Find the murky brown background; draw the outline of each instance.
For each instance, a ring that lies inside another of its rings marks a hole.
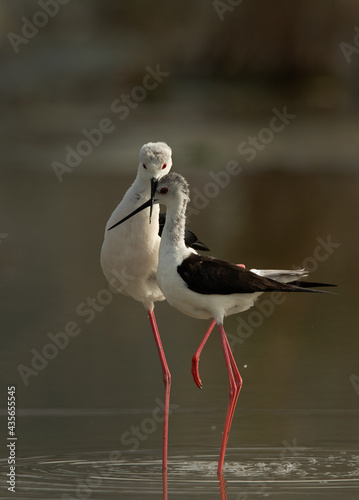
[[[138,1],[118,8],[116,2],[78,2],[62,6],[58,15],[15,54],[7,38],[8,31],[21,33],[21,15],[29,18],[40,8],[36,2],[5,2],[0,8],[4,17],[1,143],[0,290],[2,324],[0,362],[1,396],[1,432],[7,433],[7,386],[16,386],[17,498],[82,498],[161,498],[161,424],[156,418],[160,413],[163,391],[161,370],[145,308],[128,297],[110,294],[98,261],[105,223],[136,175],[139,147],[148,140],[164,140],[173,147],[174,169],[187,178],[193,191],[189,227],[210,247],[212,255],[255,268],[289,268],[303,265],[314,271],[309,279],[337,284],[336,295],[292,294],[281,305],[271,307],[264,295],[257,307],[239,316],[228,317],[225,324],[244,381],[232,427],[225,466],[228,500],[269,494],[274,498],[356,498],[359,485],[359,362],[357,266],[359,198],[357,69],[359,57],[354,51],[349,65],[339,46],[343,40],[353,43],[357,3],[333,4],[299,2],[297,20],[284,11],[282,22],[274,13],[283,12],[283,1],[268,11],[260,2],[238,6],[221,22],[212,4],[201,2],[195,7],[177,4],[175,19],[170,11],[154,11],[156,37]],[[184,316],[163,302],[155,310],[172,377],[169,459],[169,498],[221,498],[215,472],[228,397],[228,383],[218,334],[215,330],[203,352],[200,364],[203,391],[193,384],[190,361],[209,323]],[[82,130],[94,130],[105,117],[112,120],[114,130],[60,182],[52,166],[54,161],[65,163],[66,146],[76,147],[84,138]],[[122,121],[111,110],[111,102],[142,83],[148,65],[170,74]],[[248,162],[237,146],[268,127],[274,111],[286,109],[296,117]],[[308,36],[307,46],[296,30],[276,43],[274,33],[282,32],[291,20]],[[229,161],[237,161],[242,170],[217,186]],[[2,446],[2,468],[8,473],[6,444]],[[167,44],[159,35],[161,20],[166,23]],[[12,498],[3,481],[0,498]],[[242,34],[249,22],[256,29]],[[292,46],[292,57],[282,55]]]

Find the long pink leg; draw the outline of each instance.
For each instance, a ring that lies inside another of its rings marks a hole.
[[[232,421],[235,409],[239,395],[242,385],[242,379],[239,372],[236,364],[234,358],[232,351],[231,351],[227,336],[225,338],[227,346],[227,349],[231,363],[232,372],[235,380],[236,386],[236,391],[232,407],[232,411],[231,420]]]
[[[239,394],[242,384],[242,380],[229,345],[224,329],[223,324],[218,324],[225,361],[229,382],[229,400],[225,422],[222,441],[217,473],[220,475],[222,472],[224,460],[229,434],[234,413]]]
[[[217,321],[213,320],[210,325],[198,348],[192,358],[192,369],[191,367],[192,374],[194,381],[199,388],[202,389],[202,383],[199,374],[198,367],[200,356],[201,353]]]
[[[192,369],[191,367],[192,374],[194,381],[199,388],[202,389],[202,383],[199,374],[198,366],[201,353],[217,321],[213,320],[210,325],[210,326],[206,332],[198,348],[192,358]],[[245,264],[236,264],[240,267],[245,268]]]
[[[168,429],[169,409],[170,395],[171,379],[171,375],[167,363],[162,344],[157,325],[153,309],[148,311],[148,315],[150,320],[155,340],[158,350],[163,373],[163,380],[165,388],[164,401],[164,413],[163,436],[163,443],[162,466],[162,470],[167,470],[168,440]]]

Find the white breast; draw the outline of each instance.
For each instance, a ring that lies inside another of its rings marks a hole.
[[[158,221],[159,213],[159,206],[153,206],[152,224],[149,224],[149,211],[145,210],[108,232],[107,228],[134,210],[145,201],[136,194],[130,199],[127,193],[123,200],[115,210],[107,223],[104,240],[101,252],[101,265],[104,273],[111,286],[120,292],[130,296],[136,300],[144,303],[149,309],[154,301],[165,299],[157,283],[156,275],[157,271],[160,240],[158,235],[159,225]]]

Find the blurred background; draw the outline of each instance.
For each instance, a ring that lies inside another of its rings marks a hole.
[[[7,169],[19,168],[51,173],[51,162],[64,160],[65,145],[75,146],[82,138],[80,130],[96,128],[102,118],[109,117],[115,122],[116,130],[87,159],[76,174],[107,172],[119,172],[135,161],[133,151],[149,138],[163,138],[173,146],[175,159],[182,164],[186,161],[195,170],[217,168],[237,154],[237,146],[241,141],[267,124],[274,108],[286,106],[299,119],[256,159],[256,165],[287,168],[289,163],[303,169],[318,167],[333,168],[356,168],[357,152],[355,137],[359,97],[359,34],[355,30],[359,7],[356,1],[298,1],[295,8],[283,1],[244,1],[234,8],[225,2],[145,2],[138,0],[128,2],[76,0],[52,8],[52,17],[35,1],[3,0],[1,4],[1,55],[2,136]],[[161,85],[145,97],[122,123],[110,108],[113,101],[142,83],[147,65],[167,73]]]
[[[127,449],[120,436],[152,414],[163,394],[161,372],[145,309],[128,297],[102,295],[107,286],[98,262],[106,221],[135,177],[140,146],[149,141],[166,141],[173,149],[174,169],[189,179],[192,190],[190,228],[210,247],[212,255],[258,268],[288,268],[305,265],[313,271],[312,280],[339,284],[337,296],[291,296],[242,342],[234,342],[234,353],[244,381],[228,447],[277,447],[279,456],[285,441],[305,447],[329,447],[347,452],[358,447],[359,378],[357,319],[359,172],[359,3],[353,0],[299,0],[294,4],[281,0],[207,1],[79,0],[2,0],[0,5],[1,117],[0,125],[1,171],[0,259],[2,326],[1,344],[2,426],[6,427],[6,386],[16,385],[18,420],[18,456],[31,457],[35,454]],[[218,335],[214,333],[202,355],[201,372],[204,389],[201,393],[192,382],[189,362],[208,324],[185,316],[161,302],[155,310],[172,374],[172,400],[177,406],[171,420],[170,455],[211,451],[216,459],[227,402],[227,381]],[[50,343],[49,333],[62,332],[71,320],[82,330],[64,349],[45,351],[54,357],[33,373],[32,358]],[[140,450],[152,450],[153,457],[160,458],[161,430],[159,426],[142,441]],[[231,316],[224,325],[232,338],[239,338],[239,319]],[[322,240],[337,244],[320,252],[327,257],[318,262],[315,251]],[[238,173],[222,176],[229,163],[238,165]],[[240,317],[249,324],[250,311]],[[88,298],[96,298],[96,306],[89,306]]]

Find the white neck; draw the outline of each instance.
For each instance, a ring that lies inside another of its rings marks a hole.
[[[142,172],[138,171],[137,175],[134,181],[132,186],[135,188],[135,191],[143,196],[145,196],[149,197],[151,192],[151,184],[150,179],[146,176],[144,176]]]
[[[165,226],[161,238],[160,254],[168,253],[186,255],[193,252],[186,247],[184,237],[185,239],[185,223],[186,219],[185,215],[188,202],[188,198],[184,195],[181,195],[180,202],[171,204],[167,208]]]

